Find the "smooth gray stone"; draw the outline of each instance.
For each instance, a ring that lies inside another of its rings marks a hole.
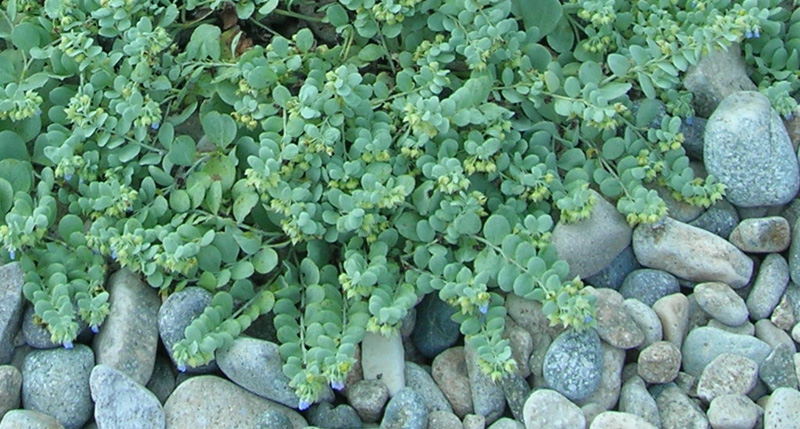
[[[704,145],[704,163],[708,172],[726,186],[726,198],[735,206],[748,207],[784,205],[793,199],[800,188],[800,167],[797,156],[785,127],[766,96],[756,91],[739,91],[731,94],[722,101],[709,119],[706,127]]]
[[[263,397],[290,407],[295,407],[298,403],[299,399],[293,388],[289,387],[290,379],[282,373],[283,362],[277,345],[267,341],[244,337],[238,337],[229,348],[221,349],[216,353],[216,360],[219,367],[230,380],[251,392]]]
[[[99,427],[135,427],[145,429],[165,428],[166,423],[164,411],[158,398],[151,392],[131,377],[113,367],[101,364],[95,366],[91,373],[89,382],[92,396],[95,403],[94,412],[95,421]]]
[[[216,370],[217,366],[215,361],[196,367],[189,365],[179,367],[172,353],[173,346],[184,338],[184,329],[197,317],[204,312],[205,308],[210,304],[213,298],[212,294],[206,290],[199,287],[188,287],[169,296],[160,307],[158,315],[158,323],[159,333],[164,346],[173,362],[179,368],[188,373],[208,373]]]
[[[600,382],[598,386],[590,396],[575,404],[584,407],[589,404],[595,404],[597,411],[601,412],[613,409],[618,402],[621,388],[621,375],[625,360],[626,354],[625,350],[614,347],[605,342],[601,342],[603,351],[603,370]],[[590,420],[587,416],[587,421]]]
[[[771,350],[770,346],[764,342],[754,337],[736,334],[710,327],[699,327],[692,330],[686,338],[682,346],[683,370],[690,375],[699,376],[708,363],[718,356],[724,353],[736,354],[750,358],[760,365],[769,354]]]
[[[21,266],[18,262],[3,265],[0,269],[0,365],[4,365],[11,362],[14,351],[14,339],[20,328],[25,302],[23,295],[23,274]]]
[[[25,343],[31,347],[38,349],[51,349],[60,347],[63,345],[53,342],[51,339],[51,335],[47,328],[41,324],[35,323],[35,311],[33,306],[29,305],[24,312],[22,319],[22,330],[25,341]]]
[[[406,387],[410,388],[417,392],[422,398],[429,412],[440,410],[452,412],[452,408],[441,390],[428,372],[417,364],[406,360],[404,369],[405,375]]]
[[[697,429],[704,429],[709,427],[705,413],[678,387],[674,385],[667,385],[656,398],[656,403],[658,407],[660,416],[662,429],[684,429],[688,428]]]
[[[764,410],[764,429],[796,429],[800,428],[800,392],[794,389],[782,387],[772,393],[766,403]]]
[[[661,427],[661,423],[658,408],[655,400],[648,391],[645,383],[637,374],[628,379],[622,386],[618,405],[619,411],[625,412],[637,415],[657,427]]]
[[[625,279],[620,289],[620,293],[627,299],[630,298],[637,299],[650,307],[659,299],[665,296],[680,292],[680,286],[677,279],[671,274],[665,271],[653,269],[637,269],[629,274]]]
[[[330,402],[322,402],[311,407],[307,414],[309,422],[311,425],[333,429],[352,429],[361,428],[363,424],[358,414],[350,405],[342,404],[335,407]]]
[[[5,414],[0,422],[0,429],[64,429],[64,426],[57,420],[51,416],[36,411],[23,409],[14,409]]]
[[[54,417],[67,429],[79,429],[91,418],[93,406],[90,394],[89,379],[94,363],[93,351],[86,345],[76,344],[73,349],[34,350],[25,357],[22,370],[22,402],[24,408],[34,410]]]
[[[293,429],[302,429],[309,425],[306,419],[298,412],[285,406],[253,394],[223,378],[211,375],[196,375],[179,384],[164,406],[167,428],[174,428],[201,429],[199,428],[236,429],[249,427],[265,412],[271,410],[283,413],[291,420]]]
[[[748,76],[744,60],[741,54],[741,49],[738,44],[733,44],[726,49],[716,49],[702,56],[697,64],[689,68],[683,78],[683,86],[693,94],[693,103],[698,117],[709,118],[722,100],[732,93],[741,90],[757,90],[756,86]]]
[[[347,388],[347,396],[348,402],[358,413],[362,421],[369,423],[377,422],[379,421],[385,405],[389,397],[388,389],[384,384],[377,380],[359,380]],[[406,365],[410,364],[407,361]]]
[[[594,329],[587,329],[580,332],[572,330],[567,331],[556,337],[548,349],[543,366],[543,376],[547,386],[573,401],[580,401],[589,397],[598,387],[602,379],[604,360],[603,350],[600,339]]]
[[[739,429],[749,429],[755,427],[759,417],[762,413],[761,408],[754,403],[751,399],[744,395],[728,394],[719,396],[711,402],[707,411],[707,415],[710,423],[714,428]]]
[[[707,282],[699,284],[694,288],[693,295],[697,303],[705,312],[718,321],[729,326],[739,326],[747,322],[749,316],[749,312],[744,300],[731,288],[727,284],[719,282]]]
[[[22,376],[20,372],[16,367],[9,365],[2,365],[0,368],[0,418],[9,411],[20,407],[21,399]]]
[[[660,226],[641,224],[633,232],[633,248],[639,262],[646,267],[664,270],[678,277],[696,282],[713,281],[722,281],[734,288],[744,287],[750,279],[753,269],[753,261],[736,247],[720,237],[709,232],[667,217]]]
[[[781,252],[789,247],[791,236],[789,223],[783,217],[777,216],[745,219],[740,222],[732,232],[729,238],[730,242],[745,252],[752,253],[768,253]]]
[[[388,403],[381,424],[381,428],[390,429],[425,429],[428,424],[428,411],[424,404],[420,395],[413,390],[408,388],[402,388]]]
[[[435,292],[425,296],[418,307],[415,328],[412,335],[412,339],[415,346],[425,357],[432,358],[456,343],[460,336],[460,325],[452,320],[451,316],[457,312],[456,308],[442,301]]]
[[[573,278],[577,275],[583,278],[591,276],[599,272],[616,258],[624,249],[630,245],[631,233],[631,228],[621,213],[600,194],[591,189],[595,203],[589,218],[569,223],[559,221],[554,228],[552,234],[552,242],[560,258],[568,262],[570,269],[567,278]]]
[[[484,373],[480,366],[477,353],[469,347],[465,347],[465,359],[472,397],[474,413],[485,417],[486,423],[490,424],[499,418],[502,414],[506,405],[505,397],[502,388],[499,383],[495,383],[488,375]]]
[[[100,331],[95,337],[93,344],[97,364],[107,365],[115,368],[131,377],[134,381],[142,385],[146,384],[152,375],[159,340],[158,321],[158,313],[161,301],[156,290],[145,283],[135,274],[126,269],[114,273],[109,279],[107,289],[109,293],[110,311]]]
[[[254,429],[292,429],[292,424],[290,419],[283,413],[273,410],[267,410],[259,416]]]
[[[787,261],[779,254],[773,253],[766,256],[763,261],[757,275],[746,301],[747,307],[753,320],[767,319],[778,304],[785,291],[790,279],[789,267]]]
[[[523,413],[524,415],[523,422],[526,428],[582,428],[586,427],[586,419],[581,409],[567,398],[554,390],[546,389],[540,389],[533,392],[529,397],[525,404]]]

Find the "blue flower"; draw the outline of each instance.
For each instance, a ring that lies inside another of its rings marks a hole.
[[[753,35],[754,38],[758,38],[760,37],[760,33],[759,29],[755,29]]]
[[[177,367],[178,371],[183,373],[184,372],[186,371],[186,366],[183,364],[179,364]]]
[[[298,404],[298,409],[301,411],[307,410],[310,406],[311,404],[307,400],[301,399]]]
[[[154,130],[158,130],[160,126],[160,124],[161,123],[155,122],[151,124],[151,128]]]
[[[487,314],[488,310],[488,304],[484,304],[479,307],[479,312],[484,315]]]
[[[99,331],[99,327],[96,325],[91,325],[90,328],[93,333],[97,334]]]
[[[116,249],[113,247],[115,246],[111,246],[111,255],[110,255],[112,259],[116,261],[118,256],[117,253]]]
[[[591,323],[593,319],[591,315],[586,315],[584,321],[587,324]]]
[[[10,249],[8,250],[10,259],[13,260],[15,259],[16,249]]]
[[[693,123],[694,118],[692,116],[688,116],[685,121],[687,125],[691,126]]]
[[[753,32],[751,30],[747,30],[745,34],[745,37],[748,39],[753,38],[754,36]]]
[[[70,181],[72,179],[73,175],[70,173],[66,174],[65,174],[64,178],[66,181]]]
[[[73,349],[73,342],[68,340],[62,343],[64,348],[67,349]]]
[[[344,383],[341,381],[333,380],[335,381],[331,381],[331,388],[338,391],[342,390],[344,387]]]

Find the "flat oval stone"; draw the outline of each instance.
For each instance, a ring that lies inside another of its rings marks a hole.
[[[626,299],[623,303],[623,307],[628,314],[634,321],[644,334],[645,338],[644,342],[639,347],[645,347],[663,338],[663,330],[660,318],[651,307],[636,299]]]
[[[751,399],[744,395],[730,394],[718,396],[711,402],[707,411],[709,422],[714,428],[747,429],[755,427],[762,410]]]
[[[67,429],[79,429],[91,418],[93,406],[90,394],[89,379],[94,363],[93,351],[86,345],[76,344],[73,349],[64,349],[34,350],[25,357],[22,369],[22,402],[24,408],[41,412],[54,417]]]
[[[759,269],[758,274],[748,295],[746,302],[751,317],[755,320],[764,319],[768,318],[779,302],[786,289],[790,279],[789,267],[787,261],[779,254],[773,253],[766,256]]]
[[[742,220],[735,228],[732,232],[729,238],[730,242],[745,252],[754,253],[770,253],[781,252],[789,247],[791,239],[790,226],[788,222],[784,217],[777,216],[762,218],[753,218]]]
[[[571,279],[577,275],[582,278],[589,277],[599,272],[610,263],[630,244],[631,228],[621,213],[600,194],[591,189],[595,203],[589,218],[569,223],[558,221],[552,233],[552,241],[560,258],[568,262],[570,267],[570,271],[567,277]]]
[[[95,421],[99,427],[123,427],[134,422],[142,427],[157,429],[165,427],[165,415],[161,404],[157,397],[142,385],[126,374],[112,367],[100,364],[94,367],[89,380],[92,397],[95,403],[94,411]]]
[[[432,376],[452,407],[454,413],[461,418],[473,412],[472,396],[471,391],[464,354],[464,347],[453,347],[441,353],[433,360],[431,370]]]
[[[639,375],[634,375],[625,381],[621,389],[618,407],[619,411],[634,414],[639,416],[649,423],[657,427],[661,426],[658,408],[655,400],[648,391],[645,383]]]
[[[603,370],[603,351],[600,339],[594,329],[587,329],[580,332],[572,330],[564,332],[555,339],[550,346],[545,357],[543,368],[543,377],[549,388],[553,389],[573,401],[580,401],[589,397],[597,388],[601,381]]]
[[[584,415],[580,408],[565,397],[556,391],[547,389],[541,389],[532,393],[526,402],[524,407],[523,416],[524,423],[526,428],[541,428],[564,429],[584,428],[586,424]]]
[[[290,380],[282,371],[283,362],[277,345],[268,341],[244,337],[239,337],[227,348],[219,350],[216,354],[217,364],[222,371],[231,381],[255,394],[290,407],[297,406],[299,399],[294,390],[289,385]]]
[[[779,116],[772,107],[768,98],[757,91],[739,91],[731,94],[724,99],[709,118],[706,126],[704,144],[704,163],[708,172],[726,186],[726,198],[734,205],[744,207],[785,205],[796,195],[800,186],[800,167],[797,156],[786,129]]]
[[[732,353],[747,357],[759,364],[764,361],[771,351],[770,346],[759,339],[749,336],[736,334],[710,327],[699,327],[691,330],[684,343],[682,349],[684,371],[695,376],[700,375],[704,368],[715,358],[724,353]]]
[[[422,398],[424,403],[429,411],[442,410],[452,413],[452,408],[441,390],[432,377],[427,371],[417,364],[413,362],[406,361],[404,370],[406,386],[417,392]]]
[[[720,282],[707,282],[696,285],[694,289],[693,294],[698,305],[713,318],[722,323],[731,326],[740,326],[748,320],[749,312],[744,300],[728,285]]]
[[[18,429],[22,428],[29,429],[64,429],[64,426],[56,419],[46,414],[31,410],[23,409],[15,409],[6,413],[0,422],[0,429]]]
[[[291,420],[294,429],[304,428],[309,424],[299,413],[285,406],[253,394],[223,378],[211,375],[193,376],[179,385],[164,405],[167,428],[197,428],[236,429],[251,426],[264,412],[272,410],[283,413]]]
[[[596,317],[596,330],[601,339],[605,341],[614,347],[622,349],[629,349],[637,347],[644,342],[644,334],[636,323],[623,308],[624,298],[620,293],[612,289],[596,289],[591,287],[587,287],[583,290],[597,298],[595,303]]]
[[[145,283],[136,275],[126,269],[113,273],[108,282],[110,312],[92,344],[97,363],[113,367],[130,376],[133,380],[142,385],[146,384],[153,372],[159,339],[158,324],[158,312],[161,305],[161,301],[156,290]]]
[[[680,292],[680,286],[678,280],[671,274],[662,270],[648,269],[637,269],[629,274],[625,279],[620,289],[622,296],[627,299],[631,298],[637,299],[650,307],[659,299],[665,296]]]
[[[730,353],[723,353],[711,361],[703,370],[698,380],[697,391],[698,396],[707,402],[713,401],[717,396],[729,394],[746,394],[754,388],[758,379],[758,364],[750,358]]]
[[[744,287],[750,279],[753,269],[753,261],[737,248],[727,241],[707,231],[679,222],[667,217],[660,227],[649,225],[639,225],[633,232],[633,248],[637,258],[642,265],[666,271],[678,277],[696,282],[721,281],[735,288]]]
[[[784,429],[788,427],[795,427],[800,420],[800,392],[794,389],[783,387],[775,390],[770,396],[766,403],[764,411],[764,429]]]

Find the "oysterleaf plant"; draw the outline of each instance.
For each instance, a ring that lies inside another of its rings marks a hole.
[[[69,348],[83,326],[99,329],[110,308],[104,282],[109,271],[124,268],[135,272],[164,296],[195,285],[215,293],[212,303],[188,328],[172,352],[182,368],[205,364],[261,315],[272,313],[285,371],[304,408],[316,400],[323,385],[341,388],[365,331],[391,335],[422,296],[433,292],[459,310],[453,317],[487,373],[496,379],[516,368],[504,336],[505,297],[512,294],[540,302],[552,323],[578,329],[594,325],[593,302],[549,242],[555,222],[575,222],[590,216],[596,190],[615,204],[631,225],[658,222],[668,212],[655,187],[666,187],[677,200],[707,207],[722,197],[725,188],[712,177],[696,178],[683,149],[682,125],[693,118],[692,95],[681,87],[681,75],[706,53],[740,43],[754,80],[780,113],[788,117],[796,111],[800,42],[800,15],[796,1],[659,0],[651,1],[580,0],[185,0],[1,0],[0,9],[0,258],[21,261],[25,274],[24,293],[55,341]]]

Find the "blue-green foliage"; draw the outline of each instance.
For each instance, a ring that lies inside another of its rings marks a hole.
[[[314,3],[308,16],[295,11],[301,0],[189,1],[181,7],[163,0],[1,0],[0,23],[0,235],[3,260],[21,259],[25,270],[25,294],[55,341],[71,345],[82,320],[96,329],[109,311],[104,282],[109,267],[130,268],[165,295],[194,284],[216,293],[211,306],[188,327],[173,352],[182,365],[202,365],[264,313],[272,311],[286,371],[304,406],[315,400],[324,383],[340,388],[365,330],[391,335],[424,294],[435,293],[459,310],[454,317],[487,373],[496,379],[515,369],[508,342],[502,337],[507,293],[539,301],[552,322],[580,329],[594,324],[592,302],[549,242],[555,221],[576,221],[590,216],[596,189],[615,203],[630,224],[658,222],[667,212],[653,185],[665,186],[679,199],[706,207],[722,197],[723,187],[711,178],[695,179],[682,147],[681,121],[692,117],[691,95],[680,88],[680,76],[707,51],[741,43],[755,80],[781,113],[789,116],[797,107],[791,96],[798,88],[798,14],[777,0],[716,1],[512,0],[344,0]],[[338,34],[338,43],[324,44],[315,32],[325,28]],[[218,18],[239,20],[240,27],[220,28]],[[657,119],[658,99],[666,103],[668,114]]]

